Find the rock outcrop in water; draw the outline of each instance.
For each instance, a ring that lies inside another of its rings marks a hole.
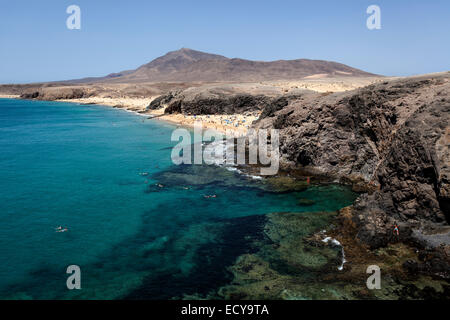
[[[363,299],[386,299],[390,300],[405,299],[448,299],[450,287],[445,279],[446,274],[448,280],[448,267],[437,259],[435,251],[420,250],[418,262],[414,259],[416,249],[399,242],[390,244],[385,248],[370,250],[355,239],[356,228],[352,221],[347,221],[342,225],[325,232],[321,230],[329,227],[335,216],[334,213],[282,213],[268,214],[264,229],[264,238],[255,242],[253,253],[241,255],[229,269],[233,276],[233,280],[218,291],[218,296],[227,299],[340,299],[344,300]],[[380,290],[368,290],[366,286],[367,276],[366,270],[368,265],[378,265],[381,269],[382,285]],[[342,266],[342,246],[323,240],[338,237],[345,250],[346,263]],[[350,208],[340,210],[340,219],[344,220]],[[430,274],[438,276],[430,278]]]
[[[428,226],[446,225],[450,219],[449,205],[450,197],[449,173],[450,154],[449,150],[450,138],[450,73],[408,78],[375,84],[358,90],[344,93],[326,94],[307,92],[284,105],[272,105],[266,107],[256,126],[260,128],[275,128],[280,130],[280,150],[284,167],[288,169],[299,168],[311,173],[333,177],[343,182],[352,182],[356,188],[370,192],[361,196],[354,205],[354,218],[359,227],[358,238],[372,247],[379,247],[387,244],[392,235],[394,222],[399,222],[402,235],[410,235],[413,229],[418,230]]]

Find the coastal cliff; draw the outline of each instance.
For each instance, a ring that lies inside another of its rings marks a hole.
[[[301,168],[311,173],[333,177],[343,182],[351,182],[358,191],[369,191],[359,197],[354,206],[354,219],[359,227],[358,238],[371,247],[375,248],[388,244],[394,224],[398,222],[403,235],[413,235],[412,229],[423,230],[448,225],[450,217],[449,207],[450,119],[450,73],[416,77],[378,83],[351,92],[330,94],[306,93],[282,108],[272,105],[267,107],[255,126],[259,128],[275,128],[280,130],[280,151],[285,169]]]
[[[373,248],[384,246],[392,240],[393,226],[399,224],[401,232],[401,241],[422,241],[429,232],[443,232],[448,239],[447,225],[450,219],[449,204],[450,199],[449,172],[450,154],[449,150],[450,128],[450,72],[438,74],[384,81],[351,91],[334,93],[328,92],[320,93],[309,90],[296,90],[289,93],[268,95],[239,93],[227,94],[217,90],[192,89],[173,91],[156,99],[148,106],[148,110],[164,108],[166,113],[180,113],[193,115],[210,114],[229,114],[258,111],[261,116],[252,126],[267,129],[274,128],[280,130],[280,151],[282,168],[288,172],[300,171],[304,175],[321,176],[353,185],[354,191],[363,192],[353,206],[353,219],[358,227],[357,239]]]

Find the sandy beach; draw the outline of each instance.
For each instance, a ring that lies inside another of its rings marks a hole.
[[[164,108],[156,110],[146,111],[146,108],[155,97],[145,98],[113,98],[93,97],[77,99],[63,99],[58,101],[70,102],[71,103],[103,105],[119,108],[134,112],[151,116],[155,116],[155,120],[167,121],[179,125],[187,127],[193,127],[196,122],[201,122],[204,129],[213,129],[222,133],[231,133],[236,136],[241,136],[246,134],[248,129],[255,120],[259,118],[259,113],[254,112],[246,115],[242,114],[226,115],[202,115],[198,116],[178,114],[164,114]]]
[[[226,115],[203,115],[197,116],[178,114],[172,114],[162,115],[165,110],[162,109],[152,111],[151,115],[156,115],[161,120],[170,122],[187,127],[193,127],[195,123],[201,122],[204,129],[212,129],[219,132],[237,137],[246,135],[253,121],[257,120],[259,117],[259,113],[248,114],[246,115],[242,114]]]

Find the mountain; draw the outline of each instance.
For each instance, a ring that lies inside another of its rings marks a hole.
[[[83,79],[78,82],[95,82],[99,81],[116,82],[153,82],[176,81],[247,81],[288,80],[301,79],[307,77],[316,78],[344,76],[363,77],[376,76],[340,63],[328,61],[303,59],[289,60],[280,60],[268,62],[260,61],[254,61],[236,58],[229,58],[219,55],[207,53],[186,48],[178,50],[170,52],[154,60],[135,69],[111,74],[105,77]]]

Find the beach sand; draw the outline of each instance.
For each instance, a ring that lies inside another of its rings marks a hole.
[[[352,90],[382,81],[386,81],[387,77],[383,77],[339,78],[328,78],[321,74],[311,75],[300,80],[295,81],[281,81],[265,82],[264,84],[279,88],[284,93],[290,92],[296,89],[306,89],[318,92],[339,92]]]
[[[232,132],[233,135],[238,136],[245,135],[252,122],[258,119],[259,113],[254,112],[251,114],[246,115],[242,114],[228,115],[205,115],[197,116],[178,114],[168,114],[164,115],[164,108],[157,110],[146,111],[146,108],[155,97],[145,98],[115,98],[93,97],[77,99],[63,99],[58,101],[68,102],[73,103],[103,105],[119,108],[138,113],[142,115],[155,116],[155,120],[161,120],[170,122],[179,125],[187,127],[193,127],[196,122],[201,122],[204,129],[213,129],[222,133]]]
[[[137,98],[125,97],[119,98],[97,97],[93,97],[74,99],[62,99],[57,101],[60,101],[83,104],[92,104],[110,106],[118,108],[126,109],[127,110],[142,113],[140,112],[145,112],[146,108],[150,103],[156,96],[152,97],[146,98]]]
[[[201,115],[197,116],[178,114],[174,114],[162,115],[165,109],[160,109],[158,110],[153,110],[151,114],[159,116],[157,119],[178,124],[187,127],[193,127],[196,123],[201,122],[203,129],[212,129],[223,134],[232,135],[236,137],[245,136],[251,126],[252,122],[258,119],[260,114],[255,112],[251,114],[243,115],[245,114],[221,115]]]

